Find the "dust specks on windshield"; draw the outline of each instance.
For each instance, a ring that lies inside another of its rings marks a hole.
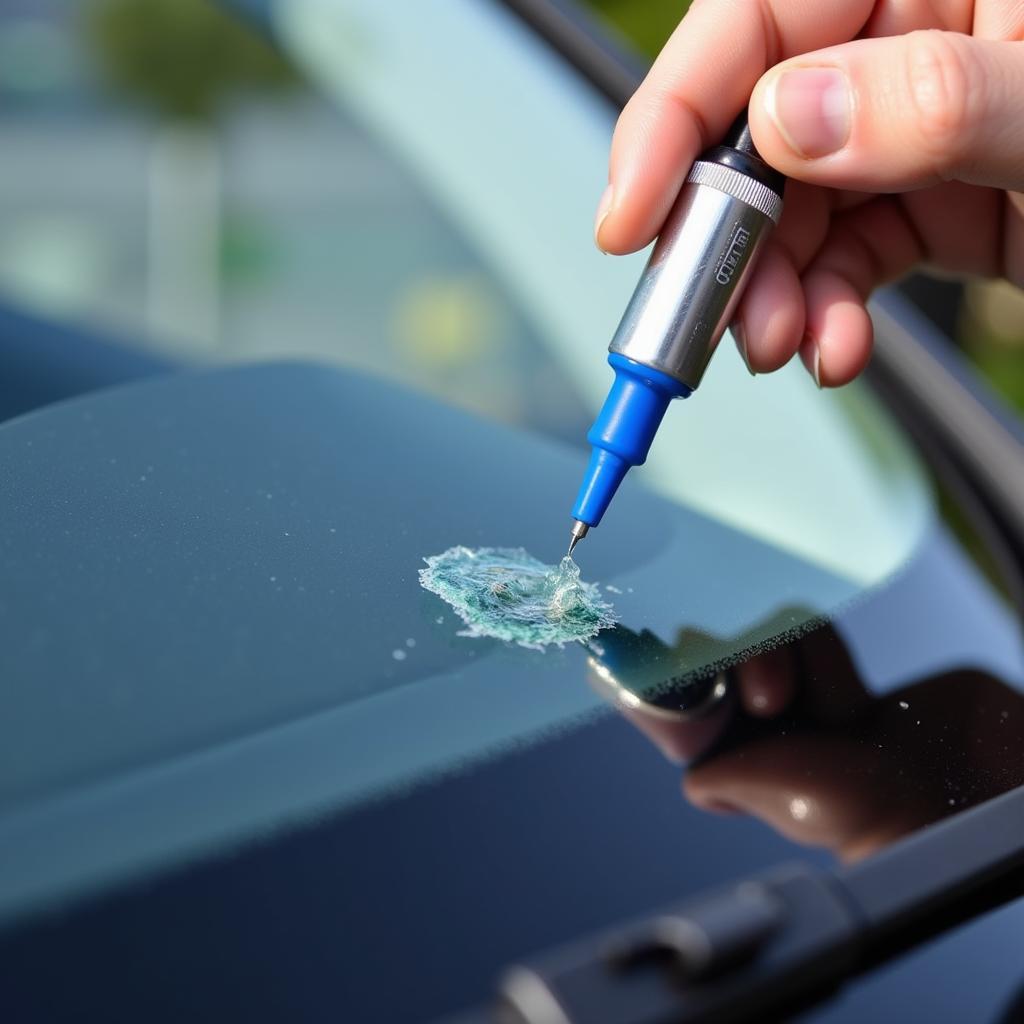
[[[581,581],[579,568],[571,558],[565,557],[557,567],[543,563],[520,548],[468,548],[459,546],[425,559],[426,567],[420,570],[420,580],[423,587],[439,596],[452,607],[467,627],[459,635],[471,637],[491,637],[542,651],[549,645],[586,640],[615,622],[612,606],[601,596],[597,585]]]

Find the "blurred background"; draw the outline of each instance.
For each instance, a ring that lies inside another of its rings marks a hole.
[[[563,399],[567,388],[528,355],[536,346],[533,330],[482,267],[481,261],[390,152],[317,91],[246,20],[244,6],[189,0],[1,0],[0,34],[0,302],[194,363],[288,355],[332,359],[383,373],[509,422],[527,422],[577,441],[584,411]]]
[[[585,412],[566,400],[563,383],[529,356],[540,341],[467,244],[393,157],[344,113],[307,85],[300,72],[237,17],[204,0],[1,0],[0,19],[0,303],[96,329],[127,344],[200,362],[290,353],[339,359],[396,376],[464,405],[578,440]],[[915,281],[907,289],[957,341],[1004,396],[1024,411],[1024,297],[1001,284],[939,285]],[[653,56],[687,7],[680,0],[591,0],[591,8],[608,29],[645,57]]]

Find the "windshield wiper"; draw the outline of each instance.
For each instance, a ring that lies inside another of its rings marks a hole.
[[[805,1007],[834,991],[843,981],[1020,892],[1024,859],[1024,792],[1017,789],[900,842],[854,866],[828,870],[795,863],[737,882],[510,967],[502,980],[500,1007],[469,1019],[525,1024],[684,1024],[752,1020]]]

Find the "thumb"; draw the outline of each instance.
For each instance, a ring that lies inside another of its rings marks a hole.
[[[907,190],[950,179],[1014,190],[1024,189],[1024,42],[995,42],[950,32],[922,31],[894,37],[864,39],[797,57],[777,65],[761,78],[750,101],[750,123],[755,142],[764,159],[793,178],[836,188],[880,192]]]

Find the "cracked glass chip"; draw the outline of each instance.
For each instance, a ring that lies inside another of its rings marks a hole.
[[[604,628],[615,624],[612,606],[602,597],[597,585],[581,581],[579,566],[567,555],[557,567],[543,563],[520,548],[468,548],[457,545],[438,555],[425,558],[426,566],[419,573],[422,586],[441,597],[455,610],[467,627],[459,635],[474,637],[489,637],[515,643],[531,649],[542,650],[549,645],[588,640]]]

